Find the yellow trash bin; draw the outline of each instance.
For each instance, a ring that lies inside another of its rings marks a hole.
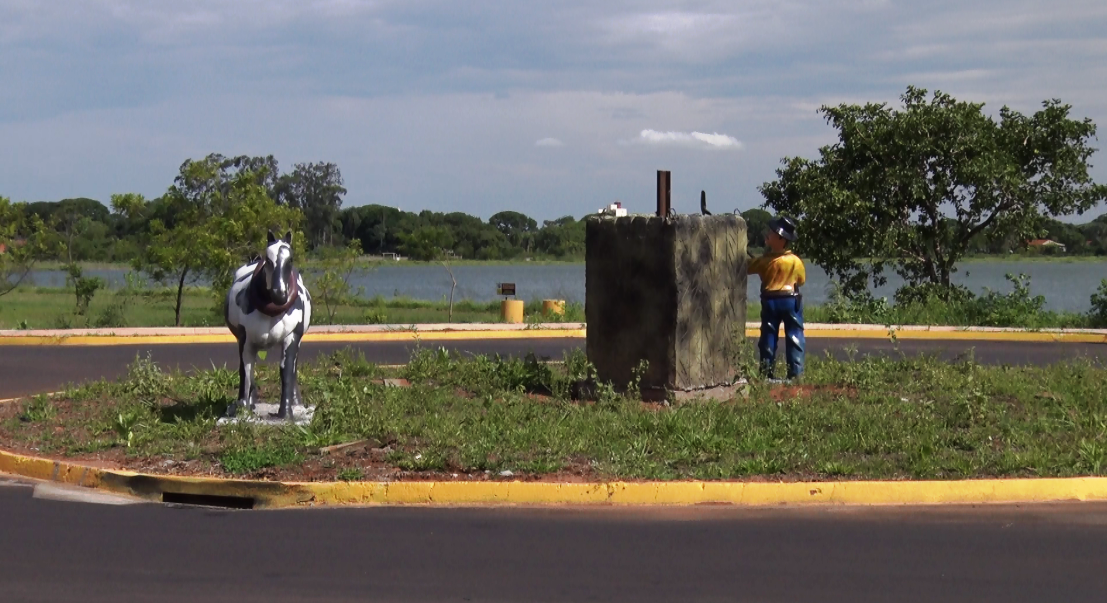
[[[504,300],[501,307],[502,311],[502,318],[505,323],[523,323],[524,309],[524,302],[521,300]]]
[[[544,316],[548,317],[557,316],[563,316],[565,311],[565,300],[543,300],[542,312]]]

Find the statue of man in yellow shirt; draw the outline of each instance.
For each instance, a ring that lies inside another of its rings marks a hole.
[[[765,235],[767,250],[762,256],[752,259],[748,265],[748,274],[758,274],[761,280],[761,334],[759,342],[759,349],[762,374],[772,380],[780,324],[784,322],[786,341],[787,378],[793,380],[802,374],[804,366],[805,346],[802,300],[799,289],[805,282],[805,271],[802,260],[786,247],[796,240],[796,224],[789,218],[781,216],[770,221]]]

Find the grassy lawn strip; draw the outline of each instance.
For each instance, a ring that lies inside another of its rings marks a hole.
[[[479,357],[462,359],[441,351],[423,350],[402,370],[392,374],[345,351],[302,369],[301,382],[307,400],[319,405],[310,428],[215,424],[237,389],[237,370],[216,369],[189,375],[163,373],[147,360],[136,360],[127,379],[79,387],[56,399],[39,398],[0,407],[0,442],[9,449],[102,462],[148,472],[304,480],[365,479],[485,479],[554,478],[564,480],[641,479],[951,479],[977,477],[1103,475],[1107,468],[1107,371],[1088,362],[1067,362],[1044,368],[984,367],[973,362],[945,363],[932,358],[837,360],[812,357],[804,385],[784,388],[754,383],[747,399],[668,406],[643,403],[603,386],[590,401],[572,401],[574,383],[591,369],[581,354],[570,355],[563,366]],[[277,376],[271,365],[262,366],[263,399],[276,399]],[[383,385],[385,377],[404,377],[411,387]]]
[[[805,304],[805,318],[808,323],[980,326],[1017,327],[1032,329],[1102,327],[1104,318],[1087,314],[1045,310],[1023,296],[1009,295],[957,303],[933,300],[923,303],[871,307],[837,301],[825,305]],[[123,299],[118,292],[98,293],[93,299],[85,316],[74,316],[75,298],[73,292],[65,289],[23,287],[0,298],[0,329],[32,328],[37,329],[98,327],[104,328],[173,326],[176,291],[169,289],[148,289]],[[338,305],[333,321],[328,320],[325,307],[317,298],[312,324],[432,324],[448,322],[448,304],[441,301],[418,300],[402,297],[386,298],[378,296],[371,298],[352,298]],[[222,312],[213,312],[214,297],[208,288],[187,288],[183,298],[182,326],[223,326]],[[482,302],[461,299],[454,304],[453,323],[501,323],[500,301]],[[541,302],[533,301],[526,304],[525,319],[531,322],[546,322],[554,320],[541,314]],[[569,302],[561,322],[585,322],[583,305]],[[760,308],[757,303],[748,306],[749,320],[758,320]]]
[[[72,290],[56,288],[22,287],[0,298],[0,329],[22,329],[152,327],[173,326],[176,290],[167,289],[146,289],[128,298],[122,308],[118,292],[102,292],[94,296],[84,317],[74,315],[75,297]],[[325,308],[317,298],[313,316],[313,324],[434,324],[448,322],[448,304],[444,302],[419,300],[402,297],[388,298],[374,297],[353,299],[338,305],[333,321],[328,321]],[[213,312],[214,298],[209,288],[191,287],[185,290],[182,303],[182,327],[224,326],[222,312]],[[502,321],[500,301],[486,302],[461,300],[454,303],[453,323],[496,323]],[[541,301],[526,303],[525,312],[526,320],[546,322],[552,320],[541,316]],[[583,306],[568,303],[563,322],[584,322]]]

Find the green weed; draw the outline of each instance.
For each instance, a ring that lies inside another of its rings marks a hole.
[[[337,479],[343,481],[351,482],[352,481],[360,481],[363,477],[363,471],[359,468],[347,468],[340,470],[337,474]]]
[[[240,446],[225,451],[219,456],[219,460],[225,471],[234,474],[245,474],[252,473],[264,468],[291,465],[302,461],[303,457],[294,447],[286,443],[276,443],[268,442],[254,446]]]
[[[36,395],[24,403],[21,419],[28,422],[42,422],[52,420],[56,415],[56,409],[53,403],[49,397],[45,395]]]

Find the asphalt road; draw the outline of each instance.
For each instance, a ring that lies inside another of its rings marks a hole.
[[[234,511],[143,505],[115,507],[32,499],[29,488],[0,486],[0,601],[109,602],[473,601],[565,602],[712,601],[859,603],[865,601],[1021,602],[1026,601],[1103,601],[1107,588],[1107,505],[969,508],[758,510],[719,508],[633,510],[368,508],[327,510]]]
[[[149,345],[113,346],[0,346],[0,399],[58,390],[67,384],[122,376],[136,356],[148,354],[163,366],[185,369],[208,368],[212,365],[237,367],[236,349],[233,344],[213,344]],[[971,351],[979,362],[1001,364],[1044,364],[1077,357],[1107,360],[1107,345],[1091,344],[1022,342],[901,340],[898,349],[888,340],[812,338],[808,340],[808,355],[829,353],[844,358],[852,347],[856,354],[935,354],[944,358],[955,358]],[[466,353],[516,355],[532,352],[544,358],[561,359],[569,349],[583,347],[584,339],[534,339],[530,340],[490,340],[435,342],[424,342],[424,346],[442,346]],[[407,360],[415,346],[409,342],[355,343],[319,343],[305,342],[300,357],[306,360],[350,346],[364,354],[369,361],[382,364],[398,364]]]

